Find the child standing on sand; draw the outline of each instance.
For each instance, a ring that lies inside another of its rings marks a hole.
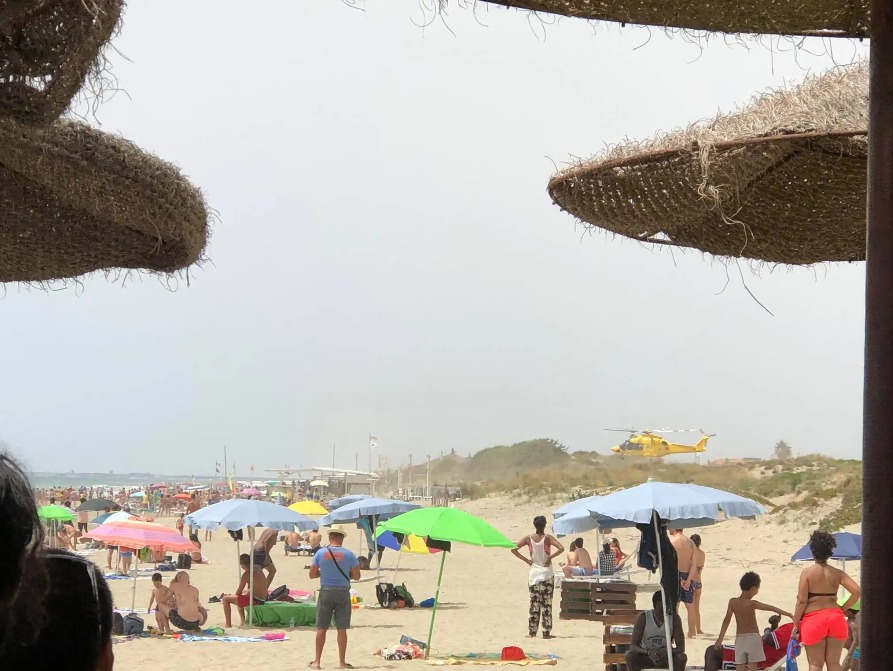
[[[736,622],[735,661],[737,671],[757,671],[758,663],[765,661],[762,639],[756,617],[756,610],[770,611],[793,619],[792,614],[770,605],[755,601],[754,598],[759,591],[761,580],[759,575],[754,572],[746,572],[739,582],[742,595],[730,599],[725,617],[715,645],[716,649],[721,649],[724,637],[734,614]]]
[[[161,573],[156,572],[152,576],[153,589],[147,611],[151,614],[153,603],[156,605],[156,620],[160,633],[172,633],[169,621],[165,613],[162,609],[162,605],[170,606],[169,601],[172,596],[168,588],[163,585]]]

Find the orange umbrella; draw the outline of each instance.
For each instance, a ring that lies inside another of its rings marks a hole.
[[[191,495],[183,493],[180,493],[173,496],[173,499],[177,500],[186,501],[191,499]]]

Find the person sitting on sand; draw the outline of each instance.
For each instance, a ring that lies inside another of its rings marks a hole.
[[[261,567],[255,564],[253,578],[253,593],[254,597],[253,604],[246,592],[251,584],[251,576],[250,557],[247,553],[240,555],[240,565],[243,570],[235,595],[223,595],[222,601],[226,628],[231,628],[231,608],[234,603],[237,607],[241,625],[245,625],[244,610],[248,605],[261,605],[267,597],[268,583]]]
[[[291,553],[297,553],[301,552],[302,540],[301,534],[295,531],[291,531],[286,534],[285,539],[284,548],[286,557]]]
[[[57,545],[58,549],[73,550],[76,548],[74,541],[76,534],[74,526],[68,523],[63,523],[58,525],[57,536]]]
[[[756,610],[770,611],[793,619],[793,615],[774,606],[755,601],[754,597],[758,594],[761,582],[760,576],[754,572],[750,571],[743,575],[739,582],[741,592],[740,596],[731,598],[728,604],[727,611],[714,647],[721,651],[723,639],[734,615],[736,621],[735,660],[738,671],[757,671],[758,664],[764,662],[766,657],[763,648],[763,643],[756,617]]]
[[[199,591],[190,584],[189,574],[185,571],[179,571],[171,583],[170,590],[174,598],[174,608],[159,604],[159,608],[164,611],[171,624],[185,631],[192,632],[199,631],[201,626],[207,621],[207,610],[201,605]]]
[[[306,540],[307,543],[310,547],[311,552],[315,554],[315,552],[319,549],[321,544],[322,536],[318,530],[312,529],[307,533]]]
[[[197,534],[190,534],[189,539],[195,547],[189,554],[193,563],[201,564],[202,563],[206,563],[201,551],[202,545],[198,538]]]
[[[592,576],[595,572],[595,568],[589,552],[583,546],[584,542],[583,538],[577,538],[574,542],[576,546],[575,552],[574,565],[568,565],[563,568],[564,575],[567,579],[576,576]]]
[[[652,610],[640,613],[635,622],[629,651],[625,654],[628,671],[640,671],[653,668],[668,668],[667,634],[665,624],[665,609],[662,590],[658,589],[652,596]],[[678,614],[673,613],[670,634],[672,642],[673,667],[675,671],[684,671],[687,661],[685,650],[685,640],[682,622]]]
[[[276,530],[272,529],[265,529],[262,533],[253,547],[254,561],[255,565],[267,570],[267,583],[271,584],[277,571],[272,559],[272,549],[278,541],[278,534]]]
[[[147,608],[148,613],[152,612],[153,602],[157,605],[155,613],[156,621],[158,628],[161,633],[172,633],[169,620],[166,614],[161,609],[162,604],[167,606],[167,613],[174,604],[173,595],[168,587],[164,586],[161,573],[156,572],[152,576],[153,589],[151,595],[149,604]]]

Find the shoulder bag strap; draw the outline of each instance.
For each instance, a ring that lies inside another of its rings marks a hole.
[[[335,557],[330,547],[326,547],[327,550],[332,560],[340,574],[346,579],[349,585],[350,583],[350,579],[340,566]]]

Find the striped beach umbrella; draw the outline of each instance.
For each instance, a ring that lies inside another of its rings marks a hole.
[[[83,537],[104,542],[108,545],[138,550],[144,548],[148,548],[165,551],[190,552],[197,548],[194,544],[174,530],[160,524],[133,519],[110,522],[101,525]],[[138,572],[139,558],[137,553],[134,575],[131,612],[135,609],[136,579]]]

